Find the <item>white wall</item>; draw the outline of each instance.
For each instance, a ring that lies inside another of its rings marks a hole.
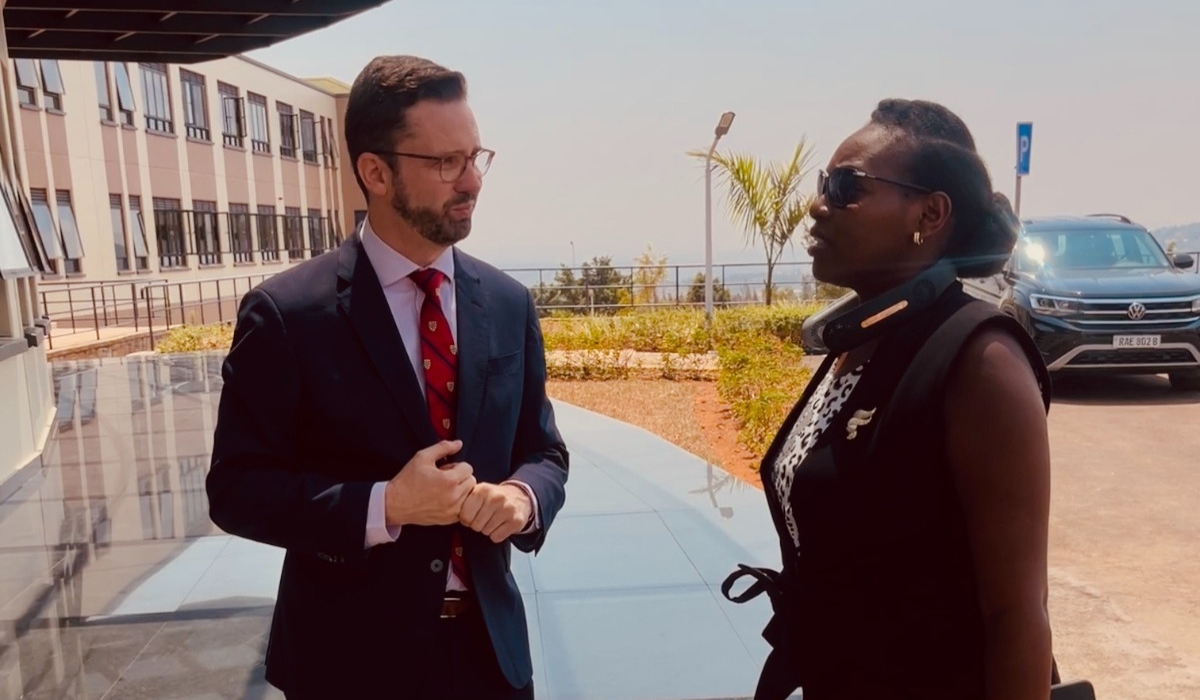
[[[17,355],[0,360],[0,484],[18,469],[28,464],[39,455],[44,448],[54,414],[49,366],[44,346],[23,349]],[[31,325],[38,311],[31,290],[34,284],[32,278],[0,281],[0,345],[23,342],[25,329]],[[5,72],[0,88],[0,148],[6,156],[0,160],[0,168],[4,168],[15,187],[24,188],[21,171],[13,157],[13,125],[15,103],[10,74]],[[0,13],[0,59],[8,56],[2,15]]]

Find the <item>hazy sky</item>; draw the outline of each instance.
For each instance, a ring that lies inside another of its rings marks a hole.
[[[957,0],[738,0],[392,0],[377,10],[251,56],[299,76],[329,75],[349,82],[373,55],[411,52],[465,72],[484,144],[498,153],[481,195],[474,230],[463,248],[502,265],[571,262],[573,240],[578,263],[602,253],[625,265],[649,243],[678,263],[703,262],[704,208],[703,169],[684,152],[709,145],[718,115],[728,109],[738,114],[721,147],[775,159],[788,155],[800,137],[808,137],[822,166],[843,138],[865,122],[878,99],[892,96],[938,100],[957,112],[972,129],[998,191],[1013,194],[1016,121],[1034,122],[1032,173],[1023,183],[1022,215],[1119,211],[1150,227],[1200,221],[1200,3],[1195,0],[1009,0],[984,4]],[[727,218],[718,189],[714,203],[714,246],[718,260],[759,260]]]

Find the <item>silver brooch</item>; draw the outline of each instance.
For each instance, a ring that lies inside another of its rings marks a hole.
[[[852,440],[856,437],[858,428],[867,425],[873,418],[876,408],[869,411],[863,410],[856,410],[847,423],[847,440]]]

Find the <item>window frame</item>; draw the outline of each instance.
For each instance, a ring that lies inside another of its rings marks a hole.
[[[183,101],[185,132],[188,138],[211,142],[211,129],[207,99],[207,83],[204,75],[180,67],[179,76]]]
[[[121,123],[130,127],[135,127],[136,101],[132,85],[132,78],[127,62],[117,62],[112,64],[116,69],[112,72],[117,95],[117,107],[121,117]]]
[[[165,63],[139,63],[145,104],[144,114],[147,132],[175,135],[175,123],[171,101],[171,90],[169,74]]]
[[[60,67],[56,59],[40,59],[39,65],[43,88],[46,110],[58,113],[64,113],[64,103],[65,89]],[[46,70],[49,65],[50,71]]]

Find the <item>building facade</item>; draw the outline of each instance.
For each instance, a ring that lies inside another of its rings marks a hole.
[[[246,58],[237,56],[188,65],[22,59],[8,60],[8,78],[15,87],[20,167],[27,173],[26,191],[45,282],[109,281],[144,275],[166,280],[192,280],[267,274],[335,247],[348,231],[343,176],[344,152],[338,97],[322,87],[338,87],[337,81],[305,81]]]
[[[383,4],[387,0],[331,0],[319,3],[280,3],[276,0],[235,0],[199,3],[181,0],[124,0],[119,3],[46,3],[35,0],[0,0],[0,215],[0,505],[0,519],[51,517],[34,504],[19,514],[6,502],[38,477],[43,451],[56,424],[56,392],[48,359],[48,337],[65,316],[47,303],[49,289],[109,283],[145,291],[154,279],[186,280],[259,271],[260,277],[331,248],[345,234],[351,215],[341,200],[342,143],[335,95],[317,86],[237,55],[316,31]],[[0,584],[0,610],[12,585],[22,591],[28,582],[11,574]]]

